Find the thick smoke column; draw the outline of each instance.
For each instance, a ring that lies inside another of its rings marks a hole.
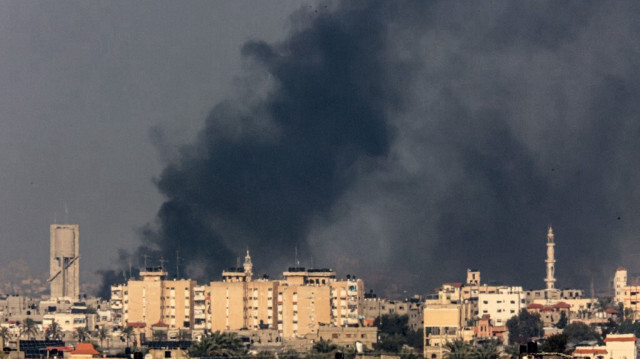
[[[462,280],[467,266],[481,269],[484,278],[527,287],[543,287],[546,225],[553,224],[556,235],[558,287],[587,286],[593,278],[596,288],[604,288],[613,269],[620,264],[632,267],[631,257],[638,252],[640,193],[636,188],[640,180],[640,78],[639,5],[635,3],[545,2],[523,3],[505,2],[469,3],[393,1],[318,11],[302,10],[292,17],[296,29],[279,45],[253,41],[244,46],[243,55],[253,64],[248,89],[238,98],[216,105],[196,143],[184,149],[178,159],[166,168],[156,183],[167,199],[154,222],[144,230],[145,245],[139,252],[155,251],[171,261],[177,250],[191,265],[191,276],[216,279],[222,267],[235,264],[235,258],[247,245],[256,255],[256,268],[278,273],[296,248],[319,264],[361,274],[374,289],[390,293],[400,289],[427,291],[443,281]]]
[[[310,25],[305,24],[282,43],[273,45],[258,41],[248,42],[242,49],[242,55],[267,76],[255,76],[250,86],[269,87],[264,91],[245,91],[245,97],[217,105],[210,114],[196,144],[185,148],[179,160],[166,168],[156,183],[167,200],[158,213],[158,224],[145,229],[144,235],[149,247],[159,249],[155,256],[162,255],[171,262],[178,251],[198,278],[217,278],[223,267],[235,265],[237,254],[248,247],[256,254],[257,268],[283,270],[283,257],[292,258],[296,247],[302,253],[308,253],[306,240],[311,219],[328,211],[358,175],[367,172],[366,162],[387,155],[391,139],[386,118],[392,92],[385,80],[388,68],[384,52],[384,26],[377,22],[377,12],[364,8],[352,8],[338,14],[305,12],[295,15],[298,20],[312,21]]]

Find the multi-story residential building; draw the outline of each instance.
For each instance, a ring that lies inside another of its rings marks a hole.
[[[166,326],[170,329],[192,329],[194,324],[194,292],[195,282],[187,279],[166,280],[167,272],[159,268],[148,268],[140,273],[141,279],[129,280],[126,284],[112,286],[111,307],[114,311],[114,317],[120,314],[122,324],[137,323],[145,323],[146,335],[150,335],[153,326],[162,327]]]
[[[319,325],[333,325],[338,327],[358,325],[363,312],[362,305],[364,294],[364,285],[362,280],[350,276],[345,280],[338,280],[334,271],[327,269],[308,269],[296,267],[284,272],[282,280],[270,280],[266,278],[253,279],[252,270],[254,268],[248,251],[242,268],[230,268],[223,272],[223,281],[212,281],[206,290],[210,293],[210,314],[207,320],[209,330],[234,331],[242,330],[277,329],[283,337],[303,336],[318,329]]]
[[[193,299],[194,303],[193,312],[194,322],[193,331],[201,333],[199,334],[204,334],[205,330],[209,327],[208,319],[210,316],[210,297],[209,286],[201,285],[194,287],[194,297]]]
[[[470,314],[470,303],[455,303],[444,301],[426,301],[424,311],[424,357],[428,359],[442,359],[446,351],[444,347],[447,343],[457,339],[470,340],[473,338],[473,330],[467,327],[467,321],[473,317]]]
[[[622,303],[624,302],[625,288],[627,285],[627,275],[628,277],[627,269],[623,267],[618,267],[615,273],[612,284],[614,297],[614,304]]]
[[[521,309],[525,308],[526,304],[525,295],[521,287],[509,287],[507,288],[501,288],[497,290],[497,293],[487,293],[479,294],[478,299],[478,308],[479,316],[488,316],[494,326],[503,326],[512,317],[518,315]]]

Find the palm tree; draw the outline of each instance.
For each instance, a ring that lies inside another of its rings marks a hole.
[[[337,346],[334,344],[329,340],[325,340],[321,338],[321,339],[316,342],[313,346],[312,350],[315,352],[320,353],[330,353],[336,350],[337,350]]]
[[[97,334],[98,337],[100,341],[100,347],[103,348],[103,344],[104,340],[108,338],[109,334],[108,328],[105,326],[101,326],[98,331]]]
[[[225,358],[242,356],[246,354],[246,348],[241,339],[236,333],[223,333],[216,331],[210,335],[203,337],[200,342],[195,343],[189,348],[188,352],[190,357],[225,357]]]
[[[446,343],[444,347],[448,351],[444,355],[444,359],[468,359],[474,356],[474,352],[472,346],[461,339],[457,339],[453,341]]]
[[[51,325],[46,329],[45,334],[45,338],[48,340],[58,340],[60,339],[62,334],[59,326],[57,322],[53,321]]]
[[[487,344],[477,347],[474,351],[474,355],[475,359],[498,359],[500,355],[498,348],[496,343],[491,342]]]
[[[124,337],[126,341],[126,346],[129,347],[129,343],[131,338],[134,336],[134,332],[133,327],[127,326],[123,329],[122,330],[122,334]]]
[[[90,334],[87,328],[81,327],[76,329],[75,335],[78,339],[78,342],[86,342]]]
[[[0,329],[0,338],[2,341],[2,348],[8,346],[7,343],[10,338],[10,333],[8,329],[9,328],[3,327],[1,328]]]
[[[21,335],[19,336],[22,336],[22,334],[26,334],[28,339],[32,339],[38,333],[38,329],[34,320],[30,318],[26,318],[22,325]]]

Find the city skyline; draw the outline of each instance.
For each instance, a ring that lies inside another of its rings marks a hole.
[[[444,2],[404,2],[361,4],[279,1],[257,7],[250,0],[231,3],[198,3],[188,8],[170,2],[26,4],[12,0],[1,5],[0,71],[8,79],[0,84],[0,162],[2,263],[23,258],[36,274],[47,272],[47,228],[56,218],[82,226],[82,281],[99,281],[98,272],[140,266],[143,253],[168,260],[167,268],[176,268],[176,252],[183,260],[184,275],[195,279],[216,277],[249,247],[255,253],[258,272],[279,273],[297,255],[307,268],[318,264],[363,277],[376,290],[428,292],[442,281],[456,280],[466,268],[479,268],[487,279],[541,289],[545,272],[545,227],[554,226],[556,287],[603,288],[619,264],[638,272],[640,195],[634,186],[640,179],[639,69],[636,19],[640,9],[634,1],[603,5],[591,2],[518,4],[506,2],[452,6]]]

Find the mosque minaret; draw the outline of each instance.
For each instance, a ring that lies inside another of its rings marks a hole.
[[[546,284],[546,290],[551,291],[555,290],[555,264],[556,262],[554,254],[555,247],[553,230],[551,226],[549,226],[547,236],[547,257],[545,261],[546,263],[546,276],[545,280]]]

